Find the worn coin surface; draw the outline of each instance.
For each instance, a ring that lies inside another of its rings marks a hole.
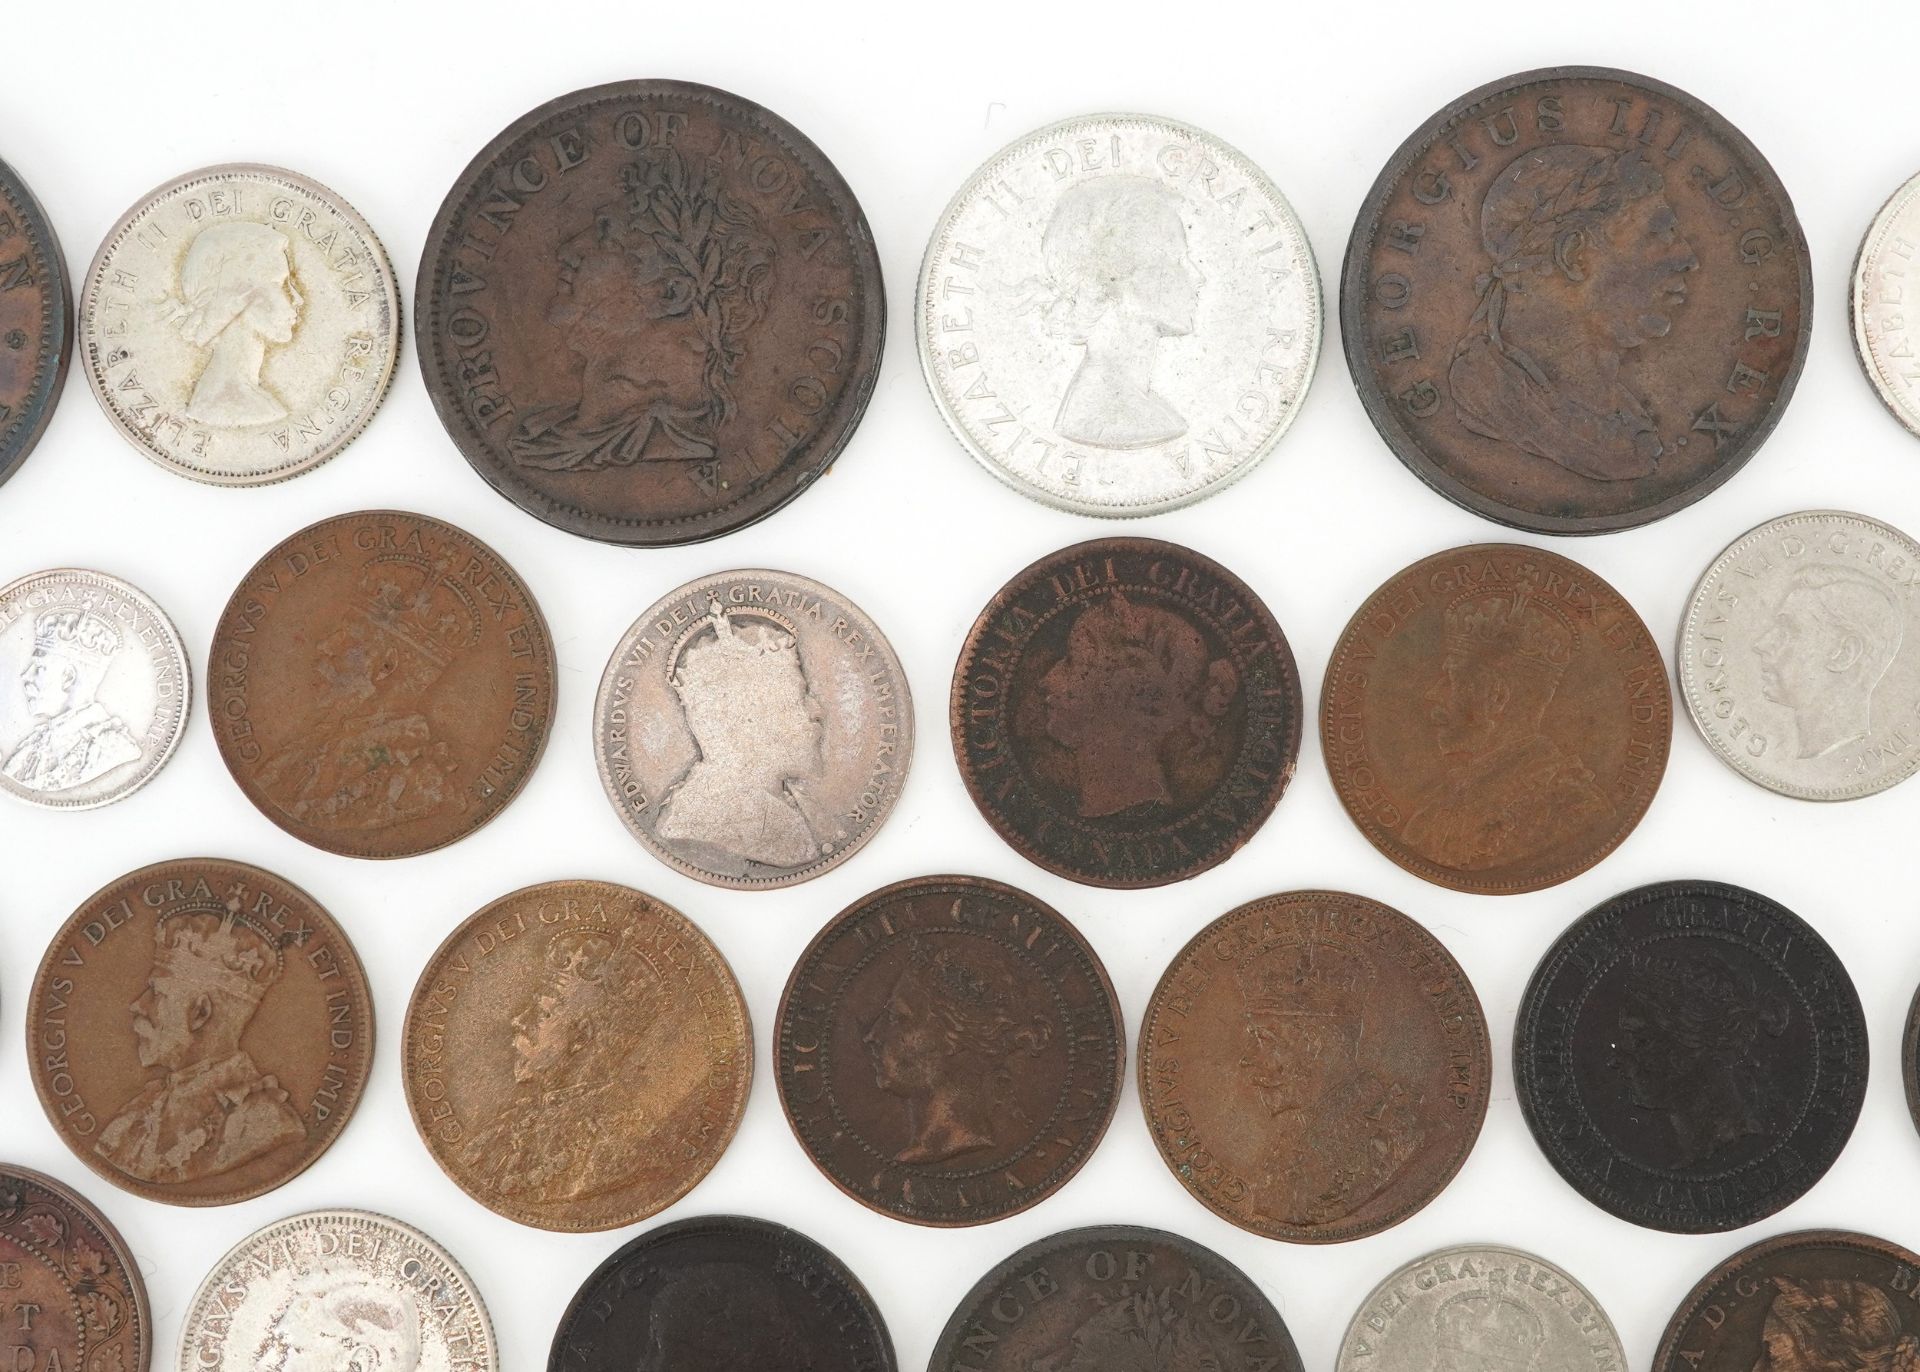
[[[0,1355],[24,1372],[147,1372],[151,1362],[153,1334],[146,1293],[135,1261],[114,1227],[86,1200],[51,1177],[11,1164],[0,1163],[0,1274]]]
[[[140,451],[170,471],[212,484],[247,487],[291,478],[322,464],[358,436],[386,395],[398,349],[401,303],[392,267],[372,230],[340,195],[306,177],[275,167],[237,163],[203,169],[168,182],[140,200],[112,229],[90,267],[79,302],[79,328],[89,382],[114,426]]]
[[[872,1209],[914,1223],[949,1227],[985,1223],[1026,1210],[1072,1179],[1102,1138],[1117,1106],[1124,1071],[1125,1035],[1121,1011],[1101,961],[1082,935],[1055,910],[1015,887],[973,876],[931,876],[899,882],[861,898],[827,925],[797,961],[781,1001],[775,1039],[778,1085],[789,1122],[813,1162],[840,1188]]]
[[[422,515],[370,510],[326,519],[287,538],[263,557],[235,590],[216,628],[209,667],[211,704],[221,756],[246,795],[272,822],[309,844],[347,857],[394,858],[430,851],[471,834],[503,810],[530,777],[552,725],[556,658],[545,623],[526,585],[492,549],[458,528]]]
[[[1535,548],[1491,543],[1458,548],[1420,560],[1385,583],[1356,612],[1333,650],[1320,701],[1322,746],[1334,787],[1351,818],[1377,848],[1401,866],[1443,887],[1485,894],[1510,894],[1549,887],[1587,870],[1614,850],[1642,819],[1664,774],[1671,738],[1671,699],[1664,665],[1644,622],[1610,585],[1575,562]]]
[[[719,536],[754,522],[794,499],[829,467],[857,426],[875,384],[884,334],[884,296],[875,244],[853,192],[818,147],[774,112],[725,91],[677,81],[641,80],[594,87],[555,99],[515,122],[476,156],[449,191],[430,232],[416,287],[416,341],[429,392],[454,443],[492,487],[537,518],[573,533],[625,545],[681,544]]]
[[[814,878],[850,858],[886,821],[904,785],[913,750],[913,711],[906,675],[885,636],[857,606],[833,589],[793,573],[742,569],[705,577],[678,588],[640,615],[616,647],[602,678],[595,707],[595,750],[602,784],[617,813],[649,852],[686,876],[731,889],[773,889]]]
[[[476,1200],[515,1221],[556,1231],[602,1230],[638,1222],[680,1199],[708,1173],[731,1141],[747,1101],[753,1054],[747,1007],[726,960],[700,929],[672,908],[640,892],[606,882],[570,879],[528,887],[490,903],[449,934],[418,980],[407,1015],[401,1057],[406,1094],[416,1127],[441,1168]]]
[[[638,1237],[615,1252],[583,1284],[561,1320],[549,1355],[548,1372],[625,1372],[632,1368],[688,1370],[805,1369],[809,1372],[895,1372],[897,1365],[886,1323],[862,1283],[843,1263],[806,1235],[771,1222],[748,1217],[708,1216],[666,1225]]]
[[[956,194],[935,230],[921,269],[916,326],[923,369],[937,405],[963,446],[1001,481],[1047,504],[1097,516],[1143,515],[1189,504],[1243,476],[1271,450],[1293,420],[1313,374],[1322,334],[1321,284],[1305,231],[1273,181],[1237,150],[1193,126],[1144,114],[1101,114],[1068,120],[1034,132],[996,153]]]
[[[1715,882],[1675,881],[1636,888],[1601,903],[1569,927],[1544,956],[1523,995],[1514,1038],[1515,1089],[1526,1121],[1547,1158],[1573,1188],[1602,1209],[1636,1224],[1681,1233],[1722,1232],[1764,1219],[1801,1196],[1825,1174],[1852,1134],[1867,1089],[1868,1043],[1862,1006],[1841,960],[1811,926],[1781,905],[1747,889]]]
[[[1436,113],[1395,152],[1364,202],[1348,245],[1341,287],[1341,320],[1348,362],[1365,407],[1388,445],[1424,481],[1451,500],[1494,521],[1543,533],[1595,533],[1643,525],[1695,502],[1733,475],[1767,438],[1793,391],[1809,346],[1812,291],[1809,253],[1789,197],[1763,156],[1724,118],[1687,93],[1627,71],[1574,67],[1527,72],[1486,85]]]
[[[298,1176],[328,1149],[353,1115],[368,1078],[374,1050],[373,997],[348,935],[311,896],[270,872],[222,858],[192,858],[154,864],[126,875],[87,898],[50,943],[34,983],[28,1026],[30,1069],[48,1120],[76,1155],[104,1178],[146,1199],[193,1206],[228,1204],[261,1195]]]
[[[1219,1372],[1301,1372],[1303,1365],[1282,1317],[1255,1282],[1216,1252],[1176,1234],[1127,1226],[1097,1226],[1061,1232],[1027,1245],[984,1276],[958,1305],[937,1342],[930,1366],[950,1372],[1030,1372],[1031,1368],[1073,1372],[1126,1368],[1191,1368]]]
[[[1920,1317],[1913,1294],[1920,1288],[1920,1257],[1895,1243],[1859,1233],[1818,1229],[1778,1235],[1741,1250],[1701,1280],[1673,1315],[1651,1364],[1654,1372],[1807,1372],[1830,1368],[1897,1369],[1911,1367],[1920,1355]]]
[[[64,382],[72,347],[72,302],[63,256],[45,211],[13,168],[0,160],[0,484],[10,477],[33,449],[49,421]]]
[[[179,635],[162,609],[132,585],[103,573],[77,569],[56,569],[29,575],[0,588],[0,790],[38,805],[56,809],[87,809],[122,799],[148,782],[171,757],[184,732],[191,698],[191,668]]]
[[[1557,1266],[1517,1249],[1475,1244],[1440,1250],[1407,1264],[1379,1284],[1355,1314],[1340,1347],[1334,1372],[1521,1372],[1535,1368],[1567,1372],[1621,1372],[1629,1365],[1618,1335],[1603,1309],[1580,1283]]]
[[[1267,819],[1293,775],[1304,713],[1294,657],[1281,628],[1255,593],[1230,571],[1191,549],[1148,538],[1111,538],[1082,543],[1042,557],[1004,586],[977,618],[958,659],[949,697],[953,748],[969,793],[994,830],[1030,862],[1090,886],[1151,887],[1190,877],[1231,857]]]
[[[480,1295],[453,1256],[422,1232],[386,1216],[352,1209],[301,1213],[268,1226],[236,1245],[205,1278],[184,1317],[178,1367],[217,1372],[255,1372],[259,1369],[366,1369],[370,1372],[496,1372],[500,1364],[491,1325]]]
[[[1911,431],[1920,436],[1920,353],[1916,353],[1915,316],[1916,250],[1920,248],[1920,178],[1919,174],[1902,186],[1883,206],[1864,237],[1854,267],[1850,297],[1851,323],[1857,354],[1871,384],[1892,414]]]
[[[1680,692],[1695,723],[1716,754],[1739,773],[1777,793],[1809,800],[1846,800],[1873,794],[1909,778],[1920,764],[1920,631],[1920,545],[1892,526],[1857,514],[1817,509],[1783,516],[1756,527],[1728,546],[1705,572],[1693,593],[1682,624],[1677,653]]]
[[[1911,1000],[1902,1038],[1901,1072],[1909,1113],[1917,1129],[1920,1129],[1920,989]]]
[[[1196,1198],[1227,1221],[1270,1238],[1312,1243],[1347,1241],[1388,1229],[1422,1208],[1446,1187],[1470,1154],[1487,1112],[1492,1069],[1488,1025],[1467,976],[1441,943],[1411,918],[1375,901],[1336,891],[1301,891],[1248,902],[1207,926],[1173,959],[1148,1004],[1139,1042],[1139,1087],[1149,1129],[1166,1164]]]

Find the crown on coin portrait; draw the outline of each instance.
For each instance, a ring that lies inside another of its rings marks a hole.
[[[617,930],[597,925],[579,925],[563,928],[553,935],[545,950],[545,989],[562,1001],[582,987],[593,988],[636,1012],[666,999],[667,992],[652,962]]]
[[[760,605],[745,610],[723,607],[717,598],[710,598],[707,616],[693,625],[679,638],[667,675],[676,687],[698,689],[735,679],[741,674],[766,670],[791,671],[797,663],[798,644],[796,627],[786,616]]]
[[[482,612],[456,577],[457,566],[450,556],[432,559],[403,555],[382,557],[368,565],[360,575],[358,612],[368,624],[440,669],[479,640],[483,625]]]
[[[1568,666],[1580,636],[1569,618],[1556,605],[1536,597],[1524,586],[1506,590],[1467,592],[1449,602],[1445,614],[1447,651],[1475,658],[1496,657],[1558,674]]]
[[[235,887],[221,903],[206,899],[187,902],[162,914],[156,924],[155,971],[197,990],[219,991],[246,1004],[258,1004],[280,977],[285,967],[279,940],[244,910],[244,888]]]
[[[110,621],[85,609],[60,609],[43,613],[34,621],[34,649],[36,653],[53,654],[80,661],[104,670],[121,648],[121,634]]]
[[[1244,1011],[1255,1015],[1331,1017],[1352,1015],[1356,997],[1363,995],[1374,979],[1374,968],[1365,955],[1330,944],[1312,941],[1282,946],[1236,963],[1235,972]]]
[[[1434,1314],[1438,1346],[1461,1362],[1502,1372],[1522,1372],[1531,1368],[1547,1336],[1539,1317],[1516,1300],[1492,1291],[1463,1291],[1447,1299]]]

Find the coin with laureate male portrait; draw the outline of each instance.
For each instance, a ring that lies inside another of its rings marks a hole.
[[[1571,66],[1527,72],[1482,86],[1431,116],[1393,155],[1364,202],[1348,244],[1341,286],[1341,324],[1349,365],[1366,410],[1390,448],[1420,479],[1457,504],[1498,522],[1540,533],[1589,534],[1640,526],[1698,501],[1738,471],[1772,431],[1792,393],[1810,344],[1812,293],[1810,255],[1788,194],[1760,152],[1718,113],[1685,92],[1628,71]]]
[[[153,1329],[145,1290],[136,1261],[111,1223],[85,1199],[48,1175],[0,1161],[0,1355],[10,1367],[31,1372],[148,1372],[152,1356]]]
[[[62,390],[72,350],[72,302],[63,255],[47,214],[16,171],[0,160],[0,484],[16,472],[43,434]]]
[[[1856,353],[1871,385],[1888,409],[1910,431],[1920,436],[1920,352],[1916,352],[1916,251],[1920,251],[1920,174],[1902,185],[1876,215],[1860,246],[1853,273],[1849,304]]]

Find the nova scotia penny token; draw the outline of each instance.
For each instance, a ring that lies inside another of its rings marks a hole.
[[[265,555],[236,589],[216,628],[210,662],[215,730],[222,756],[244,793],[270,820],[306,843],[345,856],[394,859],[433,850],[473,833],[505,808],[531,775],[552,725],[556,658],[538,606],[515,572],[490,548],[458,528],[424,516],[391,510],[335,516],[294,534]]]
[[[8,286],[0,295],[0,484],[9,478],[31,452],[51,417],[65,379],[72,348],[72,301],[62,252],[44,210],[12,167],[0,160],[0,277]]]
[[[31,1073],[47,1117],[74,1153],[108,1181],[149,1200],[195,1206],[227,1204],[262,1195],[299,1175],[328,1149],[355,1111],[371,1068],[374,1034],[372,998],[349,937],[309,895],[267,871],[223,859],[199,858],[159,863],[128,874],[91,896],[70,918],[47,949],[33,988],[28,1027]]]
[[[1642,620],[1611,586],[1577,563],[1532,547],[1494,544],[1463,547],[1425,558],[1397,574],[1370,597],[1349,622],[1331,656],[1319,707],[1322,745],[1334,787],[1351,818],[1374,845],[1402,867],[1440,886],[1485,894],[1511,894],[1549,887],[1584,872],[1613,851],[1640,822],[1663,776],[1671,739],[1671,695],[1660,655]]]
[[[1826,1173],[1853,1131],[1867,1089],[1868,1045],[1862,1006],[1844,967],[1816,930],[1784,907],[1752,891],[1720,883],[1681,880],[1637,888],[1601,903],[1565,931],[1538,965],[1522,999],[1513,1042],[1516,1094],[1536,1142],[1568,1183],[1600,1208],[1635,1224],[1682,1233],[1721,1232],[1762,1220],[1801,1196]]]
[[[750,1369],[802,1368],[810,1372],[896,1372],[897,1363],[885,1322],[860,1280],[834,1256],[806,1235],[766,1220],[713,1215],[666,1225],[648,1232],[616,1251],[586,1280],[562,1318],[550,1351],[548,1372],[624,1372],[634,1368],[722,1372]]]
[[[998,834],[1031,862],[1090,886],[1149,888],[1190,877],[1231,857],[1268,818],[1291,778],[1298,754],[1303,709],[1294,657],[1281,629],[1256,594],[1227,569],[1191,549],[1151,538],[1109,538],[1076,545],[1039,559],[1009,582],[980,613],[959,656],[950,693],[950,728],[957,761],[974,802]]]
[[[935,401],[964,448],[1002,482],[1047,504],[1086,514],[1134,517],[1187,505],[1241,478],[1275,446],[1297,413],[1317,362],[1322,326],[1320,282],[1306,233],[1278,188],[1241,153],[1198,128],[1150,115],[1103,114],[1068,120],[1024,137],[995,154],[957,193],[934,232],[921,269],[916,323],[922,366]]]
[[[1730,544],[1704,573],[1689,602],[1676,652],[1680,689],[1690,714],[1713,751],[1735,771],[1777,793],[1808,800],[1847,800],[1877,793],[1920,771],[1920,626],[1920,545],[1884,522],[1840,511],[1805,511],[1770,520]]]
[[[725,91],[677,81],[643,80],[600,86],[557,98],[515,122],[476,156],[449,191],[429,235],[416,288],[416,341],[429,392],[456,447],[496,490],[536,517],[575,534],[627,545],[685,544],[735,531],[782,507],[819,478],[847,443],[874,388],[883,341],[885,304],[875,244],[854,194],[818,147],[773,112]]]
[[[0,1289],[0,1348],[20,1369],[89,1372],[147,1372],[151,1362],[153,1334],[146,1293],[137,1265],[117,1231],[89,1202],[53,1178],[8,1163],[0,1163],[0,1270],[8,1278]]]
[[[1920,371],[1913,362],[1917,345],[1911,301],[1914,275],[1913,256],[1916,243],[1920,243],[1920,178],[1919,174],[1902,186],[1879,211],[1862,242],[1854,269],[1850,297],[1851,323],[1857,354],[1873,388],[1895,417],[1910,431],[1920,436]]]
[[[1685,92],[1625,71],[1575,67],[1528,72],[1486,85],[1436,113],[1395,152],[1363,204],[1346,251],[1340,315],[1349,366],[1368,413],[1393,452],[1432,488],[1482,517],[1544,534],[1598,533],[1646,524],[1693,503],[1734,475],[1771,432],[1793,391],[1810,343],[1812,290],[1809,252],[1787,193],[1761,154],[1719,114]]]
[[[860,899],[829,923],[800,957],[781,1001],[775,1043],[779,1089],[789,1122],[810,1158],[840,1189],[879,1212],[922,1225],[955,1226],[990,1222],[1032,1207],[1071,1179],[1098,1145],[1115,1111],[1124,1071],[1125,1037],[1120,1008],[1099,957],[1075,928],[1045,904],[1013,887],[975,876],[932,876],[897,883]]]
[[[1488,1029],[1474,989],[1448,951],[1416,922],[1385,905],[1341,892],[1304,891],[1249,902],[1208,925],[1174,958],[1150,1000],[1141,1031],[1139,1086],[1149,1128],[1166,1164],[1196,1198],[1224,1219],[1266,1237],[1308,1243],[1341,1242],[1380,1232],[1422,1209],[1453,1179],[1474,1145],[1487,1111],[1492,1068]]]
[[[436,1161],[474,1199],[518,1222],[562,1232],[609,1229],[643,1220],[684,1196],[708,1173],[730,1142],[746,1105],[753,1055],[746,1003],[723,956],[696,926],[666,905],[635,890],[599,881],[572,880],[528,887],[490,903],[449,935],[419,978],[408,1012],[402,1049],[403,1080],[414,1122]]]
[[[108,235],[87,274],[79,304],[79,331],[93,393],[116,428],[143,454],[177,474],[220,486],[254,486],[289,479],[322,464],[357,437],[385,398],[399,343],[400,301],[393,270],[374,232],[340,196],[317,182],[280,168],[235,163],[196,171],[161,186],[133,206]]]

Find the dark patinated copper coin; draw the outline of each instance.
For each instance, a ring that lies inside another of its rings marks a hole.
[[[117,1231],[89,1202],[51,1177],[11,1164],[0,1163],[0,1356],[12,1372],[147,1372],[151,1362],[153,1334],[145,1289],[136,1264]]]
[[[1040,867],[1085,884],[1117,888],[1151,887],[1191,877],[1231,857],[1267,819],[1291,779],[1298,752],[1303,707],[1293,651],[1261,599],[1232,572],[1191,549],[1155,539],[1122,537],[1080,543],[1034,562],[1005,586],[976,619],[956,666],[950,697],[950,727],[959,768],[977,807],[1005,841]]]
[[[1537,968],[1522,999],[1514,1039],[1515,1092],[1538,1145],[1569,1184],[1600,1208],[1638,1225],[1684,1233],[1724,1231],[1760,1221],[1800,1197],[1826,1173],[1853,1131],[1867,1089],[1868,1045],[1862,1006],[1844,967],[1816,930],[1786,908],[1754,892],[1722,883],[1677,880],[1633,889],[1596,906],[1560,936]]]
[[[40,438],[50,418],[64,381],[72,346],[72,300],[63,257],[47,216],[15,170],[0,160],[0,484],[14,473]]]
[[[757,1372],[795,1367],[811,1372],[895,1372],[897,1364],[885,1322],[863,1285],[843,1263],[806,1235],[771,1222],[749,1217],[715,1216],[688,1220],[653,1229],[615,1252],[585,1281],[560,1322],[549,1357],[548,1372],[629,1372],[636,1368],[676,1372]]]
[[[814,1163],[843,1190],[872,1209],[912,1222],[946,1227],[984,1223],[1026,1210],[1066,1183],[1096,1148],[1114,1114],[1124,1070],[1125,1038],[1120,1008],[1099,958],[1078,931],[1050,907],[1016,888],[975,876],[933,876],[896,883],[859,900],[834,919],[804,951],[789,979],[779,1012],[776,1046],[779,1089],[789,1122]]]
[[[734,531],[778,509],[820,477],[851,437],[874,387],[884,334],[884,298],[875,244],[853,193],[823,153],[792,125],[749,100],[699,84],[645,79],[580,90],[535,109],[496,137],[463,171],[434,220],[416,289],[416,335],[422,370],[442,421],[464,455],[492,486],[531,514],[570,532],[614,543],[651,546],[694,542]]]
[[[1920,989],[1911,1000],[1902,1038],[1901,1072],[1907,1105],[1916,1128],[1920,1130]]]
[[[1348,246],[1341,287],[1341,321],[1349,365],[1368,414],[1401,461],[1446,498],[1495,521],[1543,533],[1584,534],[1639,526],[1684,508],[1733,475],[1768,436],[1791,394],[1808,350],[1812,293],[1809,253],[1788,195],[1759,151],[1719,114],[1684,92],[1630,72],[1563,67],[1520,74],[1482,87],[1436,113],[1395,152],[1363,205]]]

